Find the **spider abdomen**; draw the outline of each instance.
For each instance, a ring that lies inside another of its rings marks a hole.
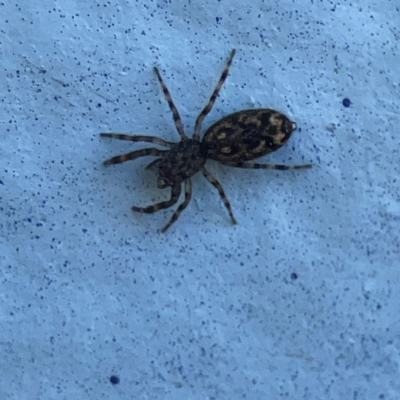
[[[296,128],[296,124],[288,119],[285,115],[277,111],[270,109],[249,109],[233,113],[221,119],[208,128],[204,135],[203,142],[207,144],[207,157],[219,161],[224,162],[245,161],[254,159],[276,150],[282,146],[290,138],[291,134]]]
[[[202,169],[206,162],[207,151],[205,144],[197,140],[189,139],[185,139],[176,144],[160,161],[158,165],[159,175],[162,180],[170,185],[177,184],[190,177]]]

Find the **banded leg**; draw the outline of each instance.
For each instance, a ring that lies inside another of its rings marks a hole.
[[[178,132],[181,138],[185,138],[187,137],[184,131],[183,125],[178,111],[174,103],[167,87],[163,80],[157,67],[153,67],[156,74],[162,89],[165,97],[171,110],[173,115],[173,119]]]
[[[191,182],[190,179],[186,179],[184,183],[185,183],[185,198],[183,202],[179,206],[172,216],[168,223],[162,228],[161,232],[165,232],[178,218],[183,210],[186,208],[189,203],[191,198],[192,192]]]
[[[263,169],[288,170],[312,168],[312,164],[297,165],[287,166],[289,165],[273,164],[267,164],[253,163],[238,161],[234,161],[236,162],[220,162],[223,164],[229,166],[241,168]]]
[[[197,117],[194,130],[193,139],[200,139],[200,134],[201,126],[204,119],[210,111],[214,104],[218,94],[223,84],[227,77],[229,69],[236,51],[234,48],[231,52],[227,62],[218,82],[207,104],[200,113]]]
[[[224,204],[226,208],[227,209],[233,223],[233,224],[237,224],[237,222],[233,214],[230,203],[226,196],[222,186],[210,172],[204,167],[203,167],[201,171],[207,180],[217,189]]]
[[[121,140],[137,142],[149,142],[155,144],[161,145],[166,147],[169,148],[173,147],[176,143],[166,141],[163,139],[157,137],[144,135],[131,135],[120,133],[109,132],[107,133],[100,133],[100,136],[103,137],[113,138]]]
[[[144,148],[146,149],[142,149],[127,153],[113,157],[103,162],[103,163],[106,167],[108,165],[121,163],[129,160],[133,160],[140,157],[147,156],[163,156],[164,153],[168,152],[168,150],[162,150],[154,148]]]
[[[154,204],[146,207],[142,207],[132,206],[132,210],[137,212],[146,213],[153,213],[162,209],[167,208],[171,206],[177,202],[181,193],[181,184],[179,184],[171,187],[171,196],[169,200]]]

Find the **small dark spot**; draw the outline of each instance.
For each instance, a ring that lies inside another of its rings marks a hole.
[[[378,310],[382,308],[381,304],[378,303],[376,307]]]
[[[119,384],[120,380],[118,376],[112,375],[109,379],[110,381],[113,385],[118,384]]]
[[[296,280],[298,277],[298,275],[297,274],[293,272],[290,276],[292,280]]]
[[[350,107],[351,103],[351,102],[348,98],[344,98],[342,102],[342,105],[347,108]]]

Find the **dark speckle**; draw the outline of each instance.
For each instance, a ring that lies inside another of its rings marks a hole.
[[[114,385],[119,384],[120,380],[118,376],[112,375],[109,379],[112,384]]]
[[[298,277],[298,275],[297,274],[293,272],[290,276],[292,280],[296,280]]]
[[[351,103],[351,102],[348,98],[344,98],[342,102],[342,105],[347,108],[350,107]]]

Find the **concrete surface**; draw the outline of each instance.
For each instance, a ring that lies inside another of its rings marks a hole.
[[[0,2],[1,99],[0,104],[1,318],[0,399],[211,399],[321,399],[400,400],[400,258],[399,223],[400,219],[399,166],[400,11],[398,1],[260,1],[95,1],[37,1]],[[167,234],[158,233],[175,208],[149,215],[131,213],[131,205],[145,205],[168,198],[168,190],[158,190],[153,172],[143,170],[150,158],[105,168],[100,163],[107,158],[145,145],[98,138],[102,130],[151,134],[178,141],[170,112],[151,68],[158,65],[180,111],[187,132],[191,134],[198,111],[206,104],[231,48],[238,49],[230,74],[204,128],[230,112],[248,108],[270,107],[288,114],[299,126],[286,146],[263,161],[294,164],[313,162],[313,169],[295,171],[241,170],[210,163],[209,168],[223,184],[239,223],[233,227],[215,189],[200,174],[193,179],[193,200]]]

